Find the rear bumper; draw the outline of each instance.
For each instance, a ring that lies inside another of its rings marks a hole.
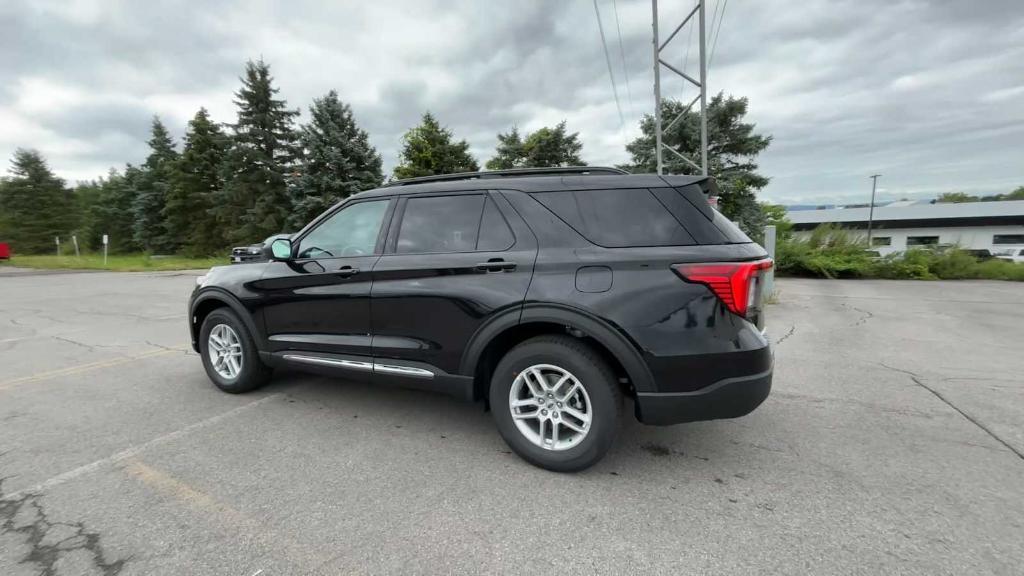
[[[750,413],[766,399],[771,390],[773,366],[770,366],[767,371],[748,376],[727,378],[693,392],[672,392],[664,393],[656,392],[638,393],[636,400],[636,417],[643,423],[653,425],[669,425],[687,422],[740,417]]]

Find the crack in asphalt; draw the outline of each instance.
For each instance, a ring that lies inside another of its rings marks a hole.
[[[1024,460],[1024,452],[1018,449],[1005,440],[983,423],[960,408],[938,391],[930,386],[924,383],[923,378],[916,373],[908,370],[887,365],[878,361],[878,365],[887,369],[908,375],[913,382],[922,388],[928,391],[962,416],[1012,452],[1022,460]]]
[[[794,323],[791,327],[788,332],[774,342],[777,347],[779,345],[794,334],[796,327]]]
[[[186,354],[190,353],[188,349],[178,348],[171,347],[156,343],[148,339],[144,341],[149,346],[168,351],[176,352],[180,352]]]
[[[96,346],[78,341],[58,335],[54,335],[53,338],[57,340],[69,343],[80,347],[85,348],[90,351],[95,352],[96,350]]]
[[[870,319],[874,317],[873,313],[867,310],[862,309],[851,305],[844,302],[840,304],[846,308],[860,313],[862,316],[855,322],[850,326],[856,326],[863,325]]]
[[[3,483],[11,477],[0,477],[0,534],[14,534],[24,538],[30,550],[18,561],[18,565],[31,564],[38,565],[43,576],[56,576],[58,562],[65,556],[77,551],[85,551],[91,556],[92,564],[105,576],[113,576],[120,573],[130,558],[108,561],[102,549],[99,533],[87,530],[83,522],[62,522],[51,520],[40,501],[42,495],[30,493],[14,498],[4,497]]]

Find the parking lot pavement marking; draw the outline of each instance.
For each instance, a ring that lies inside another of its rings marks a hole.
[[[184,482],[151,467],[137,459],[133,459],[125,467],[125,472],[150,487],[162,493],[168,494],[189,505],[228,519],[232,522],[239,523],[246,519],[243,514],[231,507],[214,499]]]
[[[45,380],[62,376],[77,374],[93,370],[116,366],[140,360],[182,351],[170,349],[162,349],[133,356],[117,358],[48,371],[0,382],[0,390],[4,390],[18,385]]]
[[[293,565],[303,567],[303,572],[311,573],[310,559],[321,563],[323,558],[312,558],[309,550],[304,549],[289,537],[275,532],[269,527],[248,516],[225,503],[218,500],[163,471],[151,467],[137,459],[132,459],[124,468],[125,472],[157,492],[170,496],[190,507],[211,515],[219,521],[230,524],[234,531],[243,530],[259,541],[262,546],[284,557]],[[258,569],[255,574],[263,573],[263,569]]]
[[[90,463],[60,474],[31,487],[20,490],[4,496],[1,500],[16,500],[26,494],[42,492],[99,469],[105,466],[115,464],[136,456],[150,448],[170,442],[199,430],[216,424],[251,409],[281,397],[281,394],[272,394],[236,408],[150,440],[144,443],[133,446],[107,457]]]

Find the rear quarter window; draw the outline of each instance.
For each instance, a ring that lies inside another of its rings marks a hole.
[[[648,189],[610,189],[604,190],[562,191],[535,193],[531,195],[589,241],[600,246],[611,248],[643,246],[671,246],[696,244],[694,239],[680,223]]]

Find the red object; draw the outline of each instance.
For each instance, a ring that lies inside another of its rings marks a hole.
[[[8,243],[4,242],[0,242],[0,259],[9,259],[11,251]]]
[[[773,262],[770,258],[751,262],[682,264],[673,265],[673,269],[680,277],[689,282],[704,284],[714,292],[730,311],[745,317],[750,305],[756,280],[762,271],[772,268]]]

